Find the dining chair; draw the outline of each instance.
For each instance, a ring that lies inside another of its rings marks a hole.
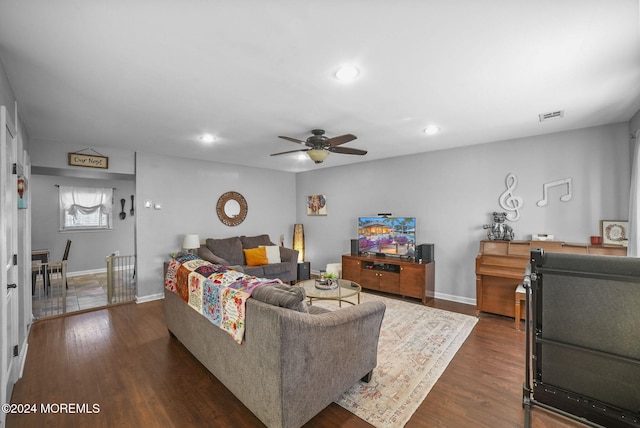
[[[62,273],[62,262],[67,261],[69,256],[70,248],[72,241],[68,239],[65,248],[62,259],[61,261],[55,261],[49,262],[47,270],[48,277],[52,273]],[[65,275],[65,286],[68,290],[68,285],[67,280]]]

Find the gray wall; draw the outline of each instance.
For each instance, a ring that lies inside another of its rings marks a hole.
[[[295,174],[210,162],[191,160],[138,152],[136,164],[136,192],[141,205],[147,200],[162,204],[162,210],[140,208],[137,215],[138,293],[142,300],[159,297],[163,288],[163,263],[170,260],[169,254],[180,250],[184,234],[197,233],[201,240],[211,237],[220,238],[243,235],[269,234],[273,242],[279,244],[280,236],[285,235],[285,245],[290,247],[295,216]],[[220,222],[216,214],[216,201],[226,191],[237,191],[243,195],[248,205],[248,214],[244,222],[238,226],[230,227]]]
[[[350,240],[357,237],[357,217],[389,212],[396,216],[417,216],[417,243],[435,243],[436,273],[436,293],[438,297],[470,303],[475,303],[475,262],[480,240],[487,237],[481,225],[492,222],[488,213],[502,210],[498,203],[500,195],[506,190],[505,177],[512,172],[518,177],[518,184],[513,194],[524,199],[519,220],[508,223],[515,229],[516,239],[525,240],[533,233],[551,233],[558,241],[587,243],[590,235],[599,235],[600,219],[627,220],[630,172],[629,159],[629,123],[617,124],[441,151],[301,173],[296,176],[297,221],[305,225],[306,257],[314,271],[323,268],[327,263],[340,261],[341,255],[350,251]],[[573,178],[573,200],[561,203],[562,188],[555,188],[550,191],[550,201],[546,207],[537,207],[536,202],[542,198],[543,184],[567,177]],[[328,216],[306,216],[305,202],[308,195],[323,194],[327,196]]]
[[[32,249],[46,249],[50,251],[52,260],[61,260],[66,240],[71,238],[72,242],[68,263],[68,271],[69,275],[102,270],[106,270],[105,257],[117,250],[122,255],[134,255],[134,226],[135,218],[128,215],[131,205],[130,195],[134,193],[135,183],[131,180],[111,180],[42,175],[32,175],[30,185],[32,196]],[[115,188],[114,201],[113,230],[107,231],[83,231],[59,232],[59,197],[57,185]],[[119,220],[120,202],[121,197],[126,199],[126,209],[127,217],[123,220]]]
[[[506,189],[505,178],[510,172],[520,180],[513,194],[524,199],[520,220],[510,223],[516,232],[516,239],[528,239],[531,233],[551,233],[559,240],[587,243],[590,235],[599,234],[600,219],[627,219],[630,168],[629,161],[629,122],[611,125],[364,163],[297,174],[141,153],[122,156],[124,165],[135,160],[135,165],[124,167],[122,171],[136,170],[136,207],[135,234],[137,241],[139,295],[142,300],[158,297],[162,291],[162,266],[172,252],[179,250],[185,233],[198,233],[202,238],[268,233],[276,244],[284,234],[286,246],[290,246],[293,224],[299,222],[305,225],[307,259],[315,271],[340,259],[341,254],[348,253],[350,239],[355,238],[357,217],[382,212],[417,217],[418,243],[429,242],[436,244],[436,290],[438,297],[475,303],[474,259],[478,250],[478,241],[486,236],[482,225],[490,222],[489,212],[500,209],[498,199]],[[232,190],[242,193],[248,201],[249,213],[244,223],[236,227],[224,226],[215,215],[215,204],[220,195]],[[542,208],[535,205],[542,196],[542,184],[566,177],[573,177],[573,200],[560,203],[561,188],[551,190],[549,206]],[[315,194],[326,194],[328,199],[328,216],[311,217],[306,215],[306,197]],[[32,155],[41,163],[64,165],[67,149],[49,148],[47,156]],[[101,257],[121,247],[108,245],[93,251]],[[143,209],[145,199],[162,204],[162,210]],[[35,178],[34,185],[50,191],[53,183]],[[33,233],[34,248],[41,245]]]
[[[123,221],[115,214],[112,231],[59,232],[58,191],[55,185],[89,186],[94,187],[114,187],[114,210],[120,211],[120,199],[125,198],[127,214],[131,207],[131,194],[135,195],[135,151],[85,145],[55,143],[33,139],[30,152],[33,174],[29,186],[32,196],[32,231],[31,240],[33,249],[49,249],[53,260],[60,260],[67,239],[71,239],[72,243],[68,265],[68,271],[70,275],[102,270],[106,269],[105,257],[117,250],[122,255],[135,255],[135,219],[128,215]],[[68,165],[68,153],[80,151],[87,154],[100,154],[109,157],[109,169],[84,168]]]

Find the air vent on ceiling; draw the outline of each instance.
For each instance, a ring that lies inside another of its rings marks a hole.
[[[550,120],[562,118],[564,115],[564,110],[560,110],[558,111],[543,113],[539,114],[539,121],[542,122]]]

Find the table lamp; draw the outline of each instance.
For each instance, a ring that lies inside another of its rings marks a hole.
[[[197,250],[200,246],[200,240],[198,234],[187,234],[184,238],[182,248],[188,253],[193,254],[197,254]]]

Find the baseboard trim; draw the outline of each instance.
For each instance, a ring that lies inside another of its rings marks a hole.
[[[97,269],[81,271],[69,272],[67,272],[67,277],[73,277],[78,276],[95,274],[106,273],[107,269],[105,268],[101,268],[103,269]]]
[[[439,299],[461,303],[475,306],[477,303],[476,299],[465,297],[436,292],[434,298]]]
[[[164,293],[165,292],[146,296],[137,296],[136,298],[136,302],[137,304],[158,300],[160,300],[164,298]]]
[[[22,347],[22,351],[20,355],[20,360],[19,364],[20,368],[19,370],[18,379],[22,378],[23,377],[24,369],[26,362],[26,358],[28,351],[29,346],[28,341],[28,333],[26,338],[25,336],[25,338]]]

